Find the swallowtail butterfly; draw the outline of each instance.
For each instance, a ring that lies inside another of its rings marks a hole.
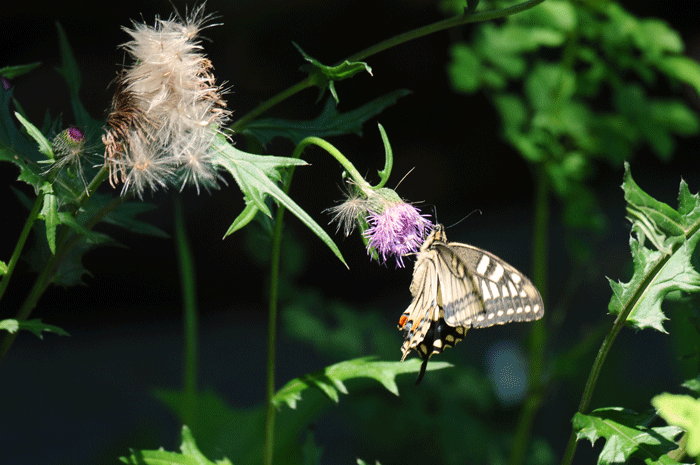
[[[544,305],[539,292],[527,277],[501,259],[489,252],[467,244],[448,242],[442,225],[437,225],[421,246],[415,264],[410,291],[414,299],[400,318],[398,328],[405,332],[402,348],[402,362],[413,348],[419,353],[423,362],[416,384],[422,379],[430,356],[441,353],[446,347],[452,347],[463,338],[468,328],[480,328],[520,321],[532,321],[543,317]]]

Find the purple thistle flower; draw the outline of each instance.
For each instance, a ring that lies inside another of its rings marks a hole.
[[[426,234],[432,229],[433,225],[418,209],[409,204],[401,202],[389,205],[381,214],[371,211],[368,220],[370,227],[363,233],[368,239],[368,254],[373,249],[377,252],[379,262],[384,264],[391,255],[395,257],[397,267],[404,267],[403,257],[408,254],[416,252],[422,243]]]
[[[6,91],[10,90],[10,89],[12,86],[10,80],[0,76],[0,80],[2,83],[3,89]]]

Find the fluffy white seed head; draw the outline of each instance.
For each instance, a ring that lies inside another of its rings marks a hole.
[[[222,97],[223,89],[216,85],[211,61],[202,53],[199,34],[211,17],[203,14],[203,5],[194,9],[184,22],[174,19],[162,20],[157,18],[153,26],[135,22],[132,29],[124,28],[132,39],[122,46],[133,60],[133,64],[127,67],[119,77],[117,94],[108,123],[110,128],[104,138],[106,148],[106,159],[113,173],[112,182],[125,182],[122,192],[135,191],[140,197],[145,189],[164,187],[176,180],[196,187],[199,193],[200,185],[207,189],[217,186],[218,175],[211,161],[211,144],[218,131],[228,120],[230,114]],[[131,174],[133,170],[154,171],[150,174]],[[116,111],[120,101],[125,102],[120,112]]]

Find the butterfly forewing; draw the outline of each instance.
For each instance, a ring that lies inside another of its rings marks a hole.
[[[541,318],[544,308],[540,294],[528,278],[507,263],[491,253],[466,244],[450,243],[449,248],[453,260],[466,270],[465,280],[472,282],[475,296],[471,296],[467,299],[457,296],[451,301],[444,301],[443,305],[446,323],[451,326],[485,327],[517,321],[531,321]],[[474,310],[475,304],[479,310]]]
[[[424,361],[418,381],[422,378],[429,356],[443,351],[445,347],[451,347],[464,337],[467,329],[471,327],[480,328],[517,321],[530,321],[538,319],[543,315],[544,307],[540,294],[531,282],[520,272],[493,254],[466,244],[447,242],[442,225],[437,225],[420,248],[414,269],[410,291],[414,299],[399,320],[399,328],[404,331],[403,360],[411,349],[416,349]]]

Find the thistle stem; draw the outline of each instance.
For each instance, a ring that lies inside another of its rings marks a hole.
[[[52,281],[61,263],[80,240],[81,236],[74,233],[72,229],[66,226],[61,229],[56,239],[56,253],[48,259],[44,267],[38,276],[16,315],[17,320],[22,321],[28,318],[48,286]],[[117,197],[99,211],[84,225],[85,229],[90,230],[108,214],[124,202],[127,197]],[[5,334],[0,343],[0,360],[1,362],[17,336],[18,332]],[[107,171],[103,168],[95,177],[88,187],[88,191],[92,192],[106,179]],[[86,195],[80,197],[81,205],[89,198],[88,193],[83,193]],[[80,208],[76,208],[72,215],[75,216],[80,212]]]
[[[270,286],[268,314],[267,360],[266,369],[266,414],[263,465],[272,465],[274,452],[274,432],[276,417],[276,408],[272,401],[275,393],[276,338],[278,307],[279,274],[283,221],[285,207],[281,205],[277,209],[272,237],[270,271]],[[294,171],[293,165],[289,170],[289,173],[283,188],[286,195],[289,191]],[[301,152],[294,151],[295,155],[299,156]]]
[[[198,340],[198,316],[194,261],[186,232],[182,201],[180,196],[175,196],[174,200],[176,249],[180,276],[183,304],[183,314],[185,349],[183,368],[183,386],[184,390],[183,423],[189,425],[193,424],[197,414],[196,396],[198,373],[198,355],[199,351]]]
[[[2,278],[0,282],[0,300],[1,300],[7,288],[16,265],[19,260],[20,256],[32,227],[37,219],[43,203],[44,197],[44,193],[40,192],[25,222],[8,265],[7,273]]]
[[[393,47],[422,37],[436,32],[470,23],[487,21],[504,17],[521,12],[534,7],[545,0],[528,0],[524,2],[507,8],[477,13],[465,14],[433,23],[398,35],[367,48],[342,60],[338,64],[348,61],[357,61],[362,60]],[[232,124],[229,129],[234,132],[242,128],[247,124],[280,102],[301,91],[314,85],[314,80],[310,76],[264,102]]]
[[[356,185],[362,190],[366,191],[373,188],[362,176],[350,161],[336,148],[331,144],[324,140],[316,137],[307,137],[300,142],[295,149],[292,155],[293,158],[299,158],[305,147],[312,145],[316,145],[324,149],[340,163]]]

